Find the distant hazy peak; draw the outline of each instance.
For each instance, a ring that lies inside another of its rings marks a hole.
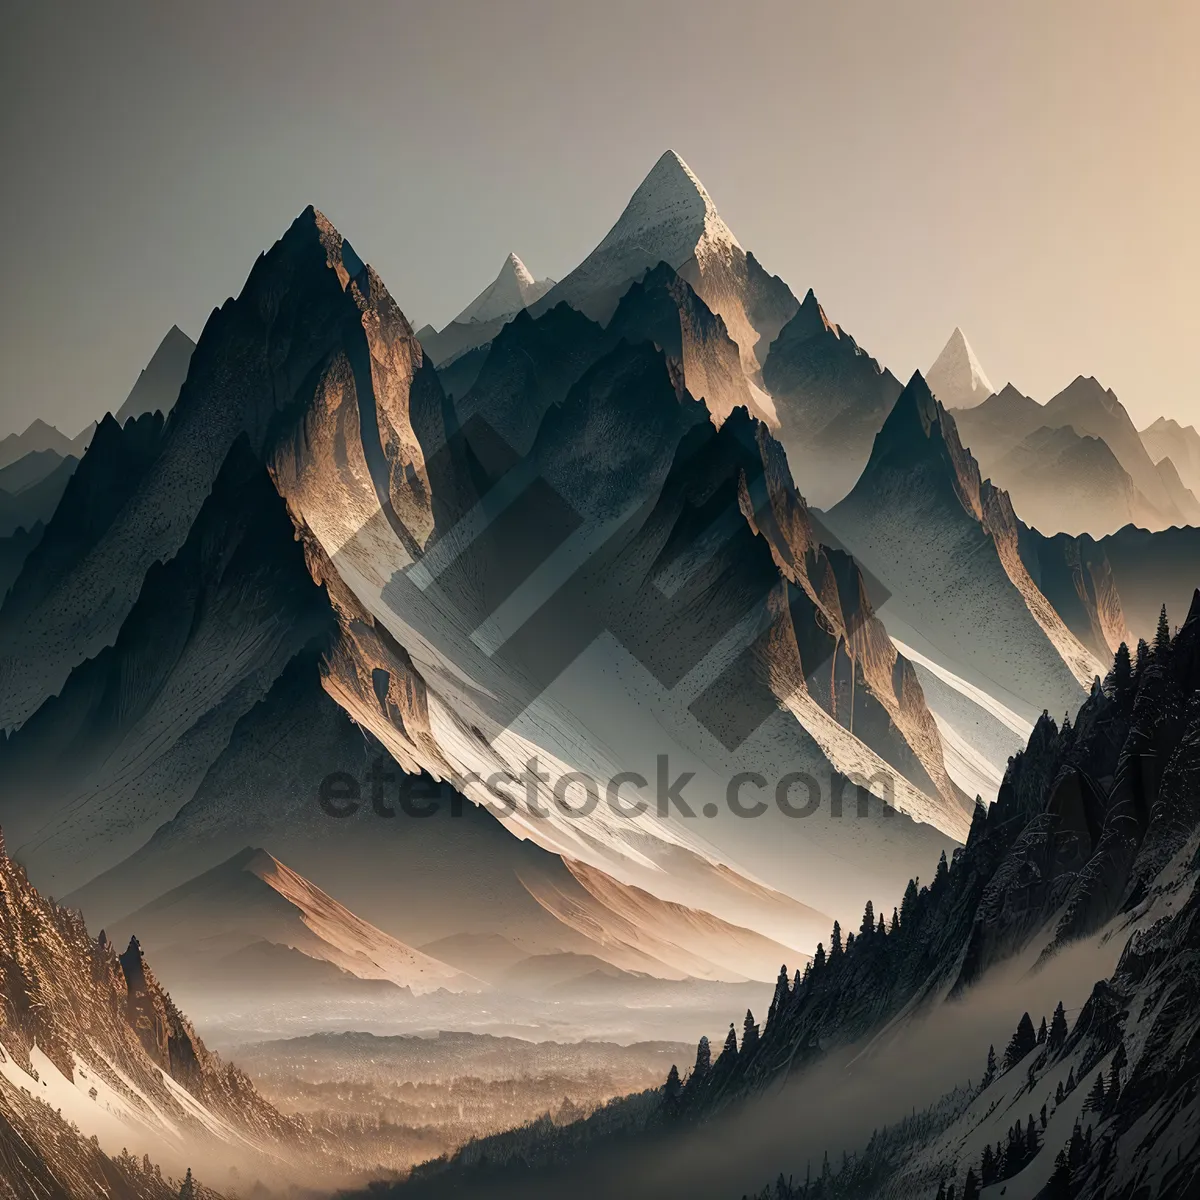
[[[926,381],[933,393],[945,408],[972,408],[983,402],[994,390],[968,341],[960,328],[956,326],[942,351],[926,374]]]
[[[504,261],[497,276],[455,319],[455,323],[486,322],[516,314],[538,299],[552,287],[555,281],[550,279],[537,281],[519,257],[511,251]]]
[[[172,325],[139,375],[128,396],[116,413],[117,423],[122,425],[132,417],[137,417],[146,412],[160,411],[167,415],[173,407],[186,376],[195,344],[177,325]]]
[[[1189,435],[1197,436],[1197,431],[1195,425],[1182,426],[1177,420],[1161,417],[1140,432],[1144,435],[1156,435],[1179,436]]]

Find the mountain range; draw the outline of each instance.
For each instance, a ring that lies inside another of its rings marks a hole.
[[[1188,841],[1199,552],[1192,441],[1162,421],[1139,435],[1114,393],[1082,375],[1046,404],[991,384],[959,329],[928,373],[902,383],[828,317],[811,289],[800,299],[743,248],[690,168],[668,150],[593,251],[560,281],[536,281],[515,255],[451,324],[415,333],[376,272],[322,213],[308,207],[254,264],[238,296],[214,311],[196,345],[172,328],[121,408],[91,429],[86,454],[40,423],[0,446],[0,475],[29,513],[0,543],[0,822],[15,860],[1,878],[40,924],[31,939],[15,917],[0,933],[0,967],[63,939],[65,1000],[43,1020],[14,983],[22,1088],[43,1051],[70,1085],[73,1062],[127,1061],[149,1109],[163,1090],[205,1126],[167,1077],[221,1116],[221,1147],[256,1122],[255,1164],[309,1135],[322,1173],[346,1169],[320,1133],[279,1114],[210,1057],[144,962],[142,946],[181,996],[237,998],[252,1010],[299,998],[344,1001],[513,994],[565,1004],[671,1002],[690,988],[770,983],[785,960],[808,973],[781,979],[757,1049],[687,1092],[687,1120],[705,1120],[938,996],[965,993],[1019,952],[1052,957],[1123,918],[1147,931],[1191,876],[1163,874]],[[0,1121],[55,1156],[9,1086]],[[898,913],[890,930],[859,919],[866,897]],[[79,1012],[107,1012],[100,1051]],[[27,881],[66,897],[83,919],[42,900]],[[111,1169],[68,1138],[79,1171]],[[658,1093],[629,1108],[657,1128]],[[101,927],[131,948],[118,959]],[[836,920],[839,960],[823,944]]]

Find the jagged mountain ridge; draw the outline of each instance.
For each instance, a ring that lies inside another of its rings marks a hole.
[[[662,261],[679,273],[722,321],[738,346],[744,371],[755,380],[771,343],[798,306],[794,296],[780,278],[768,274],[751,254],[744,251],[695,174],[673,150],[663,154],[634,193],[621,216],[589,256],[534,305],[535,316],[563,300],[600,323],[607,320],[630,284]]]
[[[1156,463],[1167,457],[1171,458],[1185,486],[1196,495],[1200,495],[1200,435],[1194,426],[1181,426],[1177,421],[1165,418],[1160,418],[1139,434],[1152,460]]]
[[[378,279],[319,215],[310,212],[255,266],[244,293],[210,320],[156,456],[114,518],[84,554],[80,572],[56,584],[64,599],[107,577],[113,546],[141,531],[163,503],[164,487],[188,483],[152,539],[141,538],[127,572],[171,543],[191,511],[210,454],[239,431],[267,446],[274,479],[303,538],[310,569],[328,588],[342,626],[325,677],[328,690],[414,775],[424,767],[444,777],[497,760],[474,745],[465,714],[476,701],[430,657],[431,636],[462,646],[455,625],[481,597],[468,590],[454,599],[460,615],[430,611],[431,593],[398,611],[393,595],[405,570],[473,505],[481,483],[461,456],[448,407],[411,331]],[[918,687],[887,644],[858,643],[854,665],[835,635],[811,643],[835,672],[825,691],[858,690],[858,730],[875,738],[890,767],[847,733],[852,707],[840,699],[801,705],[814,736],[783,711],[771,683],[759,691],[784,739],[823,775],[833,756],[845,778],[847,751],[896,781],[898,806],[961,824],[962,802],[945,776],[933,723],[922,713]],[[605,462],[592,497],[580,500],[569,431],[558,414],[594,408],[607,446],[618,409],[606,413],[614,383],[657,375],[655,404],[677,439],[682,434],[680,393],[660,350],[628,344],[602,373],[547,415],[559,423],[556,450],[548,439],[532,456],[543,476],[586,515],[596,495],[652,497],[656,478]],[[818,604],[804,593],[804,581],[790,586],[808,621],[843,609],[833,627],[854,631],[855,642],[872,627],[850,566],[829,561],[807,585],[825,594]],[[581,839],[576,824],[555,829],[514,820],[517,831],[640,886],[644,884],[620,840],[644,835],[621,825],[618,843]],[[695,905],[714,869],[684,831],[653,826],[655,853],[684,870],[668,900]],[[721,890],[724,920],[750,925],[780,904],[742,883]],[[263,368],[264,347],[275,344],[271,319],[305,331],[285,340],[291,354],[318,364],[301,384],[301,367]],[[766,540],[747,526],[731,476],[720,496],[731,527],[770,557]],[[70,609],[59,604],[52,589],[22,654],[31,656]],[[135,590],[124,580],[104,590],[95,633]],[[764,473],[763,449],[751,459],[725,457],[725,465]],[[774,464],[774,503],[782,503],[791,480]],[[567,744],[594,735],[568,721]],[[51,639],[61,663],[80,652]],[[642,421],[646,415],[634,405],[620,421]],[[679,546],[682,551],[700,530],[693,525]],[[777,541],[778,553],[793,556],[796,548]],[[661,870],[645,878],[662,887]]]
[[[906,387],[875,442],[867,468],[849,496],[822,518],[890,594],[884,608],[895,636],[918,639],[918,648],[970,678],[1030,715],[1044,705],[1073,712],[1093,677],[1104,670],[1099,659],[1072,633],[1030,577],[1019,550],[1021,528],[1006,494],[981,478],[978,466],[959,440],[955,423],[917,373]]]
[[[875,437],[903,389],[899,381],[858,346],[852,336],[830,321],[810,288],[800,306],[772,344],[763,366],[763,380],[773,399],[779,423],[778,437],[787,451],[794,475],[802,482],[807,499],[819,507],[830,507],[848,493],[866,465]]]
[[[5,468],[34,452],[52,450],[61,458],[72,456],[79,458],[87,447],[95,428],[95,423],[91,423],[73,438],[69,438],[56,428],[40,418],[35,418],[23,432],[10,434],[0,440],[0,468]]]
[[[239,717],[266,693],[288,661],[307,644],[325,642],[333,630],[327,604],[307,572],[284,507],[243,436],[234,445],[181,550],[170,561],[152,566],[115,643],[72,671],[63,688],[0,745],[0,777],[4,782],[0,817],[29,869],[60,891],[74,890],[136,849],[191,796]]]
[[[29,530],[38,524],[44,524],[50,520],[78,463],[74,456],[66,456],[43,476],[14,492],[0,490],[0,537],[10,537],[19,529]],[[21,459],[7,470],[24,464],[27,459]]]
[[[1115,394],[1092,378],[1080,376],[1043,406],[1009,385],[976,407],[954,411],[961,437],[996,484],[1010,491],[1021,518],[1049,533],[1066,532],[1104,536],[1131,522],[1153,530],[1186,523],[1196,515],[1196,498],[1180,488],[1170,467],[1158,467],[1165,453],[1153,458]]]

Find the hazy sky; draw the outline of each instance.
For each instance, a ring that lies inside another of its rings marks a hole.
[[[1160,414],[1200,421],[1196,350],[1200,343],[1200,81],[1200,4],[1065,0],[1003,3],[704,0],[439,0],[385,3],[243,2],[74,4],[9,0],[0,29],[0,218],[4,232],[0,436],[41,414],[70,432],[120,402],[172,321],[197,338],[211,309],[239,289],[253,262],[308,202],[320,207],[379,271],[414,325],[445,322],[489,281],[511,248],[539,275],[563,276],[600,239],[662,149],[673,146],[700,176],[738,238],[800,295],[811,285],[829,313],[899,376],[930,365],[955,323],[962,325],[996,387],[1008,379],[1043,401],[1081,372],[1112,386],[1141,426]]]

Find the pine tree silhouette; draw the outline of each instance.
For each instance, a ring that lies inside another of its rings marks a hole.
[[[744,1022],[741,1052],[743,1058],[754,1052],[759,1042],[759,1029],[755,1021],[751,1010],[747,1009]]]
[[[843,951],[840,923],[835,920],[831,934],[831,944],[829,954],[829,960],[831,964],[840,957]]]
[[[1056,1157],[1054,1169],[1044,1194],[1048,1200],[1070,1200],[1071,1194],[1071,1170],[1068,1158],[1067,1151],[1060,1151]]]
[[[869,899],[866,903],[862,920],[860,927],[860,937],[869,938],[875,933],[875,919],[873,905]]]
[[[973,1168],[969,1168],[965,1177],[963,1193],[963,1200],[979,1200],[980,1194],[979,1182],[976,1176]]]
[[[986,1088],[995,1080],[997,1073],[997,1064],[994,1045],[989,1046],[986,1068],[982,1081],[982,1087]]]
[[[1068,1032],[1068,1028],[1064,1009],[1060,1000],[1054,1012],[1048,1035],[1047,1044],[1050,1051],[1055,1052],[1065,1044]]]
[[[196,1200],[197,1193],[191,1170],[192,1169],[188,1168],[179,1193],[179,1200]]]
[[[711,1050],[708,1036],[702,1036],[698,1041],[696,1058],[693,1068],[686,1085],[686,1091],[693,1092],[704,1085],[712,1071]]]
[[[1102,1073],[1098,1072],[1085,1104],[1085,1111],[1090,1110],[1098,1112],[1103,1112],[1105,1097],[1105,1087]]]
[[[934,886],[937,887],[945,882],[949,877],[949,868],[945,852],[943,849],[935,873]]]
[[[1156,661],[1164,662],[1169,655],[1171,647],[1171,633],[1167,613],[1166,605],[1164,604],[1161,609],[1154,640],[1153,653]]]
[[[1134,677],[1135,683],[1139,683],[1143,676],[1145,669],[1149,662],[1150,656],[1150,648],[1144,639],[1139,639],[1137,646],[1134,670]]]
[[[679,1110],[682,1092],[682,1086],[677,1066],[672,1064],[665,1082],[663,1090],[663,1101],[662,1106],[665,1114],[669,1117],[677,1116]]]
[[[774,994],[768,1012],[766,1027],[771,1028],[775,1020],[784,1007],[789,995],[789,978],[786,964],[781,966]]]
[[[726,1065],[738,1058],[738,1045],[736,1032],[734,1023],[731,1022],[722,1050],[721,1054],[718,1059],[719,1064],[722,1060],[727,1060]]]
[[[1105,681],[1105,690],[1113,699],[1122,700],[1132,691],[1133,677],[1133,668],[1129,649],[1126,643],[1122,642],[1115,653],[1113,667]]]
[[[1029,1015],[1026,1011],[1022,1016],[1006,1050],[1004,1060],[1005,1070],[1009,1069],[1027,1055],[1037,1045],[1037,1038]]]

